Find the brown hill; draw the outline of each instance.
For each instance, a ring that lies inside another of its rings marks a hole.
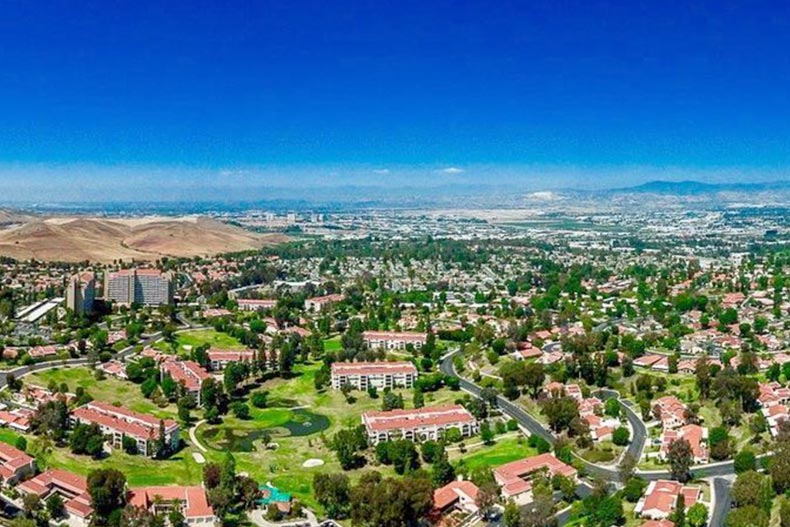
[[[55,218],[51,219],[36,219],[17,227],[0,231],[0,255],[23,259],[35,258],[46,261],[79,261],[110,262],[116,260],[152,260],[164,256],[182,256],[187,257],[248,250],[283,241],[284,237],[258,234],[208,218],[166,218],[123,220],[110,220],[98,218]]]

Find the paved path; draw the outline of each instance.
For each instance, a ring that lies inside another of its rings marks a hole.
[[[199,426],[200,426],[206,422],[206,419],[197,422],[190,428],[188,433],[191,443],[200,450],[205,453],[209,450],[199,442],[196,432]]]

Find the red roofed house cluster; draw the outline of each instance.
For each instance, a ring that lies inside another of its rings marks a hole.
[[[460,405],[442,407],[428,407],[410,410],[397,410],[378,412],[365,412],[362,416],[362,422],[365,427],[370,441],[374,444],[384,441],[398,439],[409,439],[416,442],[440,439],[447,430],[458,429],[463,437],[474,435],[478,432],[478,422],[471,413]]]
[[[685,510],[701,500],[701,489],[697,486],[685,486],[677,481],[663,480],[658,480],[650,482],[643,497],[639,501],[634,510],[635,514],[655,520],[666,518],[673,512],[677,504],[679,495],[683,494]]]
[[[686,406],[673,395],[662,397],[654,401],[653,410],[654,414],[658,416],[664,429],[673,429],[682,426],[686,423]]]
[[[158,514],[166,514],[175,508],[181,512],[187,525],[201,527],[212,527],[220,523],[209,503],[206,491],[201,487],[161,486],[159,487],[148,487],[132,489],[129,495],[129,504]]]
[[[687,440],[692,450],[694,463],[707,463],[708,459],[708,450],[706,441],[708,436],[707,429],[695,424],[688,424],[674,430],[664,430],[661,437],[661,445],[659,453],[659,458],[663,460],[667,459],[670,448],[673,442],[681,438]]]
[[[501,488],[502,495],[506,499],[512,498],[517,504],[524,505],[532,502],[532,489],[531,476],[541,471],[547,471],[551,477],[559,474],[575,480],[577,475],[576,469],[558,459],[553,454],[546,453],[506,464],[494,470],[495,481]]]
[[[433,498],[435,515],[442,515],[455,510],[471,513],[477,512],[478,508],[476,502],[479,490],[477,486],[471,481],[453,481],[434,491]]]
[[[777,382],[760,383],[759,388],[760,394],[758,399],[762,408],[762,412],[768,422],[769,428],[773,436],[777,436],[779,424],[790,417],[790,412],[787,405],[790,401],[790,388],[783,387]]]
[[[34,458],[28,455],[24,452],[6,443],[0,442],[0,478],[4,484],[15,484],[29,475],[35,473],[36,467]]]
[[[63,500],[68,519],[74,518],[84,521],[89,519],[93,512],[92,501],[88,491],[87,480],[83,477],[64,470],[51,469],[19,485],[18,490],[25,494],[33,494],[37,496],[43,501],[54,495],[60,496]]]

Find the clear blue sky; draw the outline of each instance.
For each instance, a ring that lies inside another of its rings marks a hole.
[[[62,183],[63,178],[91,182],[170,177],[182,183],[238,175],[243,184],[286,183],[299,175],[322,184],[413,181],[416,185],[434,181],[527,180],[548,167],[590,185],[589,177],[616,183],[655,175],[733,178],[730,169],[782,179],[790,162],[790,7],[783,2],[660,1],[439,2],[435,1],[289,1],[97,2],[5,0],[0,6],[0,175],[4,180],[26,174],[31,183]]]

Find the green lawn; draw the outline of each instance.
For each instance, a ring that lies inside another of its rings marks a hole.
[[[465,468],[471,471],[481,467],[487,467],[494,468],[501,465],[524,458],[533,456],[537,454],[537,450],[528,446],[526,438],[520,436],[518,437],[510,437],[504,438],[490,446],[483,446],[475,448],[470,448],[466,455],[456,451],[450,452],[450,459],[457,468]]]
[[[233,337],[224,333],[216,331],[212,329],[200,330],[180,332],[176,335],[179,351],[184,351],[189,348],[194,348],[205,344],[209,344],[213,348],[225,350],[238,349],[244,349],[245,346]]]
[[[336,336],[323,341],[325,351],[337,351],[342,349],[341,336]]]
[[[94,372],[87,367],[65,368],[61,367],[31,374],[23,379],[26,384],[33,384],[45,387],[53,380],[59,385],[65,383],[68,387],[69,391],[73,392],[80,386],[95,399],[112,404],[119,404],[124,407],[132,410],[153,415],[160,418],[173,418],[178,414],[174,404],[169,405],[163,408],[143,397],[139,386],[133,383],[108,376],[102,381],[97,381]]]

